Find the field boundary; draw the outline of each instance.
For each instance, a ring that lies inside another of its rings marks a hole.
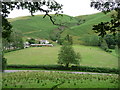
[[[109,68],[95,67],[81,66],[76,66],[66,67],[59,65],[7,65],[7,69],[14,69],[12,70],[16,69],[20,70],[18,69],[23,69],[32,70],[30,69],[34,70],[38,69],[36,70],[42,70],[40,69],[45,70],[62,70],[67,71],[65,70],[70,71],[75,71],[88,72],[92,72],[105,73],[109,73],[118,74],[119,73],[119,69],[113,68]]]

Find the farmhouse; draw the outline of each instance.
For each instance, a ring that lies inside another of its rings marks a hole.
[[[40,42],[38,43],[43,44],[49,44],[49,41],[47,40],[40,40]]]

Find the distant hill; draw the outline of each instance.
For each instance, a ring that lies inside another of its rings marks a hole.
[[[86,20],[84,21],[86,22],[80,25],[70,27],[70,29],[67,29],[67,31],[63,33],[67,33],[66,32],[71,34],[72,35],[76,37],[74,38],[78,40],[75,41],[78,41],[75,43],[78,43],[79,40],[80,41],[79,44],[82,40],[83,41],[93,38],[93,39],[97,39],[98,38],[97,33],[96,35],[92,29],[93,25],[97,24],[101,22],[111,21],[109,20],[111,20],[110,16],[111,14],[110,13],[106,15],[102,13],[99,13],[95,14],[89,15],[79,16],[75,17],[78,18]]]
[[[56,16],[52,15],[54,19],[55,21],[56,19],[56,23],[62,23],[60,24],[64,25],[68,27],[61,27],[53,25],[49,18],[50,17],[43,18],[43,15],[37,15],[33,17],[31,16],[20,17],[12,19],[9,19],[13,26],[13,30],[17,30],[22,32],[24,37],[25,38],[29,37],[45,39],[51,39],[55,40],[58,35],[58,33],[60,37],[64,37],[68,34],[69,34],[74,37],[73,38],[74,43],[81,44],[85,43],[86,41],[87,40],[91,38],[97,39],[99,37],[93,32],[92,27],[95,24],[97,24],[101,22],[110,21],[111,18],[110,17],[111,14],[110,13],[106,15],[102,13],[97,13],[95,14],[89,15],[85,15],[81,16],[73,17],[66,15],[60,16]]]
[[[30,16],[20,17],[12,19],[9,19],[9,20],[13,26],[13,30],[17,30],[22,32],[24,36],[24,37],[28,37],[39,38],[50,39],[50,33],[54,30],[58,28],[58,26],[52,24],[52,23],[49,18],[50,17],[43,18],[43,15],[35,15],[37,16],[32,16],[34,17]],[[72,17],[65,15],[62,16],[54,17],[56,19],[56,23],[61,23],[65,24],[64,23],[66,24],[65,22],[69,22],[67,24],[71,24],[77,23],[77,20]],[[53,14],[52,16],[54,16]]]

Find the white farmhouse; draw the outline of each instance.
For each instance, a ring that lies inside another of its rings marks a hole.
[[[49,41],[47,40],[40,40],[40,44],[49,44]]]

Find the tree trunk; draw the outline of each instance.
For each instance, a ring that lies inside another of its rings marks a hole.
[[[70,66],[69,65],[69,63],[66,63],[66,67]]]

